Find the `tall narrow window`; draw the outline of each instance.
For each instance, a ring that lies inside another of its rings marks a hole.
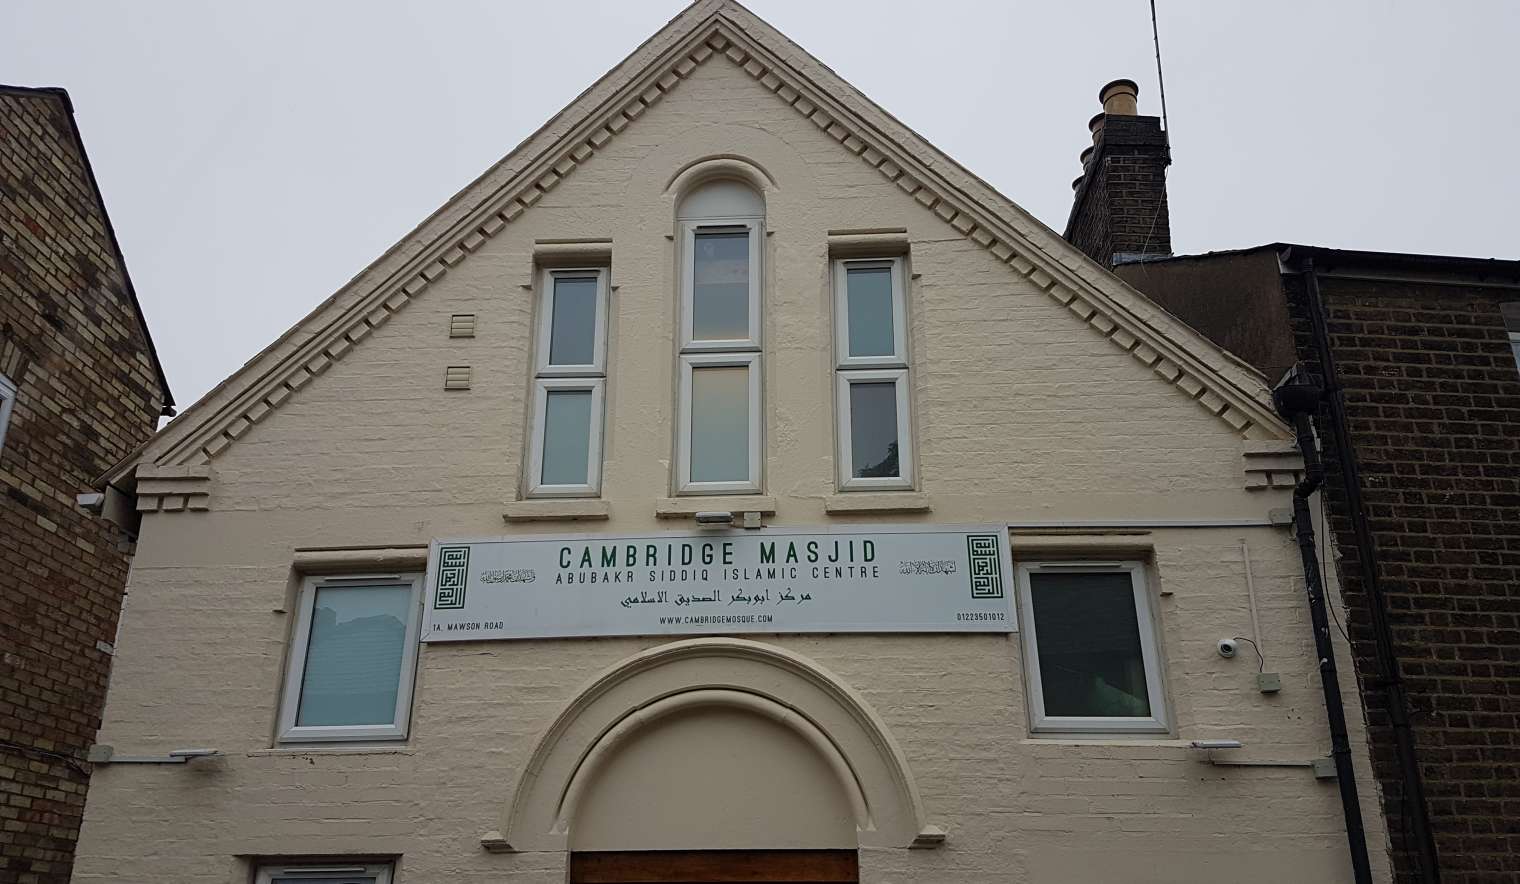
[[[530,496],[595,496],[600,490],[602,455],[603,403],[606,378],[607,268],[545,270],[542,278],[527,489]]]
[[[841,260],[835,262],[836,389],[839,484],[845,490],[913,488],[914,465],[908,389],[909,379],[902,258],[863,260]]]
[[[304,584],[298,601],[296,629],[292,641],[280,719],[282,742],[399,739],[407,735],[420,615],[420,574],[398,577],[310,578]]]
[[[1033,729],[1037,731],[1077,732],[1167,731],[1155,628],[1142,563],[1051,562],[1019,564],[1016,571],[1022,614],[1024,655]]]
[[[738,181],[714,180],[685,196],[678,211],[681,234],[680,390],[677,441],[677,491],[684,493],[740,493],[760,490],[763,436],[761,421],[761,261],[764,206],[758,193]]]
[[[0,373],[0,451],[3,451],[5,437],[17,393],[17,387],[4,375]]]

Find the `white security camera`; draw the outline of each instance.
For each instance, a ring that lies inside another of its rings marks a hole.
[[[1236,641],[1231,638],[1219,639],[1217,646],[1217,650],[1220,656],[1226,658],[1233,658],[1238,653],[1238,646]]]

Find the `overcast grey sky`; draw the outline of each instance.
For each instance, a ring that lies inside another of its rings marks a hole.
[[[0,0],[0,83],[66,86],[172,387],[182,409],[231,373],[542,123],[684,7],[682,0],[590,0],[527,3],[510,0],[261,0],[257,3],[196,0]],[[1514,91],[1520,76],[1520,3],[1513,0],[1158,0],[1173,146],[1170,192],[1174,249],[1192,253],[1283,240],[1338,247],[1516,258],[1520,176],[1511,159],[1520,136]],[[749,0],[749,6],[899,118],[1058,231],[1064,223],[1099,85],[1123,75],[1140,82],[1142,113],[1160,113],[1147,0]]]

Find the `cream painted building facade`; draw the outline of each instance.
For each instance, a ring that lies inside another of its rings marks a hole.
[[[220,754],[182,764],[100,763],[92,781],[74,880],[242,883],[260,881],[510,882],[732,880],[749,864],[817,863],[819,879],[887,882],[1348,881],[1345,826],[1335,784],[1306,766],[1330,747],[1297,549],[1281,518],[1299,465],[1261,377],[1164,313],[900,124],[741,6],[701,0],[116,471],[143,516],[100,742],[121,758],[207,747]],[[912,535],[965,525],[997,527],[1014,632],[849,631],[418,641],[441,578],[427,568],[430,544],[466,538],[670,537],[696,543],[777,532]],[[1376,793],[1360,778],[1375,869],[1388,876]],[[1350,704],[1356,767],[1367,769],[1359,707]],[[699,527],[696,512],[736,514],[733,527]],[[1280,692],[1259,691],[1259,669],[1280,674]],[[1197,740],[1239,740],[1240,749],[1203,751]],[[1249,642],[1227,660],[1217,644],[1239,635]]]

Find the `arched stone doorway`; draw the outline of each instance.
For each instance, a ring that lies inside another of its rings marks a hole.
[[[816,663],[777,646],[739,639],[695,639],[656,647],[612,667],[580,691],[541,737],[519,781],[501,838],[514,850],[567,851],[572,883],[609,884],[616,882],[855,881],[857,847],[911,847],[943,837],[925,824],[915,784],[899,749],[874,712],[854,692]]]

